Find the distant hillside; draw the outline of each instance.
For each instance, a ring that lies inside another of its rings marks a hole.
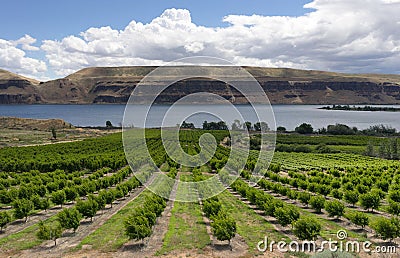
[[[400,104],[400,75],[372,74],[347,74],[308,70],[303,70],[280,68],[243,67],[257,79],[267,94],[272,103],[277,104]],[[85,68],[64,78],[54,80],[46,82],[38,82],[0,69],[0,104],[23,103],[49,103],[66,104],[75,103],[79,104],[100,103],[126,103],[131,93],[139,81],[156,67],[152,66],[134,66],[130,67],[105,67]],[[171,103],[188,94],[203,91],[215,93],[235,103],[246,103],[246,99],[242,97],[238,91],[222,82],[197,78],[178,82],[169,88],[157,99],[157,103]],[[223,69],[221,66],[216,69]]]
[[[6,129],[33,130],[50,130],[51,128],[58,129],[72,128],[71,124],[61,119],[32,119],[26,118],[6,117],[0,117],[0,129]]]

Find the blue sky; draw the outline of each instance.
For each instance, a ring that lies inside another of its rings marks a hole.
[[[254,0],[250,1],[238,0],[216,0],[212,1],[186,0],[154,0],[142,1],[120,0],[76,1],[26,0],[2,1],[3,12],[0,19],[0,68],[42,80],[65,76],[82,68],[92,66],[147,65],[160,65],[186,56],[205,55],[223,58],[235,64],[261,66],[324,70],[344,72],[381,73],[400,73],[400,0]]]
[[[4,12],[0,16],[0,23],[9,25],[0,27],[0,37],[14,41],[27,33],[38,40],[49,39],[61,39],[66,36],[76,34],[91,27],[111,26],[116,29],[122,29],[133,20],[148,24],[153,19],[158,16],[166,9],[173,8],[190,10],[193,22],[199,25],[214,27],[228,25],[221,20],[226,15],[235,14],[250,15],[254,14],[265,15],[277,15],[298,16],[310,11],[302,7],[311,0],[254,0],[250,1],[240,0],[172,0],[149,0],[143,1],[121,0],[71,0],[65,1],[43,0],[6,0],[2,4]]]

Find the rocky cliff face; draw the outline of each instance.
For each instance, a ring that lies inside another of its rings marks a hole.
[[[400,104],[400,75],[356,75],[288,69],[277,69],[253,67],[245,67],[257,79],[273,104]],[[41,83],[11,74],[0,70],[0,104],[39,103],[76,104],[103,103],[126,103],[131,93],[141,79],[156,67],[118,67],[114,68],[88,68],[61,79]],[[172,103],[186,95],[197,92],[209,92],[217,94],[234,103],[241,104],[246,103],[246,99],[234,88],[222,82],[199,78],[177,82],[172,85],[156,99],[156,103]]]

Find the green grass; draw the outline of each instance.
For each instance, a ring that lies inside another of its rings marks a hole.
[[[129,241],[129,239],[124,233],[124,221],[133,208],[139,206],[144,202],[145,198],[151,194],[151,191],[145,190],[136,198],[132,201],[127,204],[124,208],[120,210],[100,227],[95,231],[83,239],[76,249],[81,249],[83,245],[91,245],[93,249],[104,251],[115,251],[121,247],[125,243]]]
[[[222,202],[227,211],[235,220],[237,224],[237,233],[244,238],[246,242],[249,247],[249,251],[254,254],[259,252],[257,249],[257,243],[262,240],[267,236],[269,240],[280,241],[285,241],[289,240],[287,236],[275,230],[272,224],[268,222],[260,215],[250,208],[244,203],[227,191],[225,191],[218,196],[219,200]]]
[[[173,207],[168,230],[163,240],[163,247],[156,253],[159,255],[163,255],[175,250],[180,250],[201,249],[210,244],[210,238],[207,232],[205,224],[202,217],[200,205],[197,203],[191,203],[175,202]],[[178,185],[177,194],[178,199],[180,194],[182,196],[189,193],[188,189],[185,189],[182,185]],[[181,175],[180,180],[185,181],[190,181],[190,175]]]
[[[362,146],[346,145],[329,145],[329,149],[330,148],[334,150],[343,152],[348,153],[360,154],[361,155],[365,152],[366,148],[366,146]],[[377,150],[378,150],[378,146],[375,146],[374,149]]]
[[[40,240],[36,237],[36,233],[39,227],[37,223],[32,225],[17,233],[11,234],[5,237],[0,239],[0,244],[1,250],[15,251],[19,251],[29,249],[39,245],[45,241]],[[54,222],[58,217],[55,215],[43,221],[46,223]]]

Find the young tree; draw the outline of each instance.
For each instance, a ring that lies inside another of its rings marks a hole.
[[[231,239],[235,236],[236,232],[236,224],[235,220],[221,211],[222,212],[219,212],[217,216],[213,216],[212,218],[213,222],[211,224],[213,234],[218,240],[223,241],[228,240],[229,242],[229,247],[231,243]]]
[[[315,196],[313,196],[311,197],[309,202],[311,206],[317,213],[321,213],[321,209],[324,208],[325,200],[325,198],[323,196],[319,195]]]
[[[83,201],[79,200],[76,205],[76,209],[86,218],[90,218],[92,222],[92,220],[98,210],[98,206],[97,202],[92,199],[87,199],[89,200]]]
[[[311,197],[311,194],[307,192],[300,192],[297,197],[300,202],[304,204],[308,207],[309,202]]]
[[[74,201],[79,195],[75,187],[66,187],[68,188],[64,188],[65,193],[66,197],[66,201]]]
[[[130,238],[128,239],[141,240],[143,242],[145,238],[150,236],[152,232],[149,223],[148,219],[146,217],[138,216],[134,216],[130,215],[124,222],[125,230],[125,234]]]
[[[48,208],[49,210],[50,204],[50,200],[47,198],[41,198],[40,203],[42,211],[43,210],[47,211]]]
[[[115,194],[115,190],[111,189],[112,190],[109,190],[105,192],[105,197],[104,195],[106,203],[107,205],[108,203],[111,207],[112,209],[112,205],[115,200],[116,196]]]
[[[389,203],[388,212],[393,215],[398,216],[400,215],[400,203],[398,202],[392,201],[394,200],[389,199]]]
[[[400,236],[399,219],[397,218],[393,218],[389,219],[382,217],[378,217],[375,221],[371,226],[379,237],[384,240],[388,239],[391,241],[395,238],[399,236]]]
[[[318,235],[319,235],[321,230],[321,226],[317,220],[313,218],[309,217],[300,218],[300,219],[294,223],[294,229],[293,231],[296,236],[301,240],[307,240],[312,241],[310,240],[315,240]]]
[[[370,209],[372,209],[372,211],[380,206],[380,197],[378,193],[371,191],[371,192],[360,195],[359,198],[361,206],[368,211]]]
[[[11,218],[10,214],[6,211],[1,211],[0,214],[0,231],[4,231],[3,230],[6,226],[7,224],[11,222]]]
[[[98,210],[103,209],[105,208],[106,204],[106,200],[104,195],[100,195],[100,194],[96,196],[92,195],[90,195],[89,198],[93,199],[98,205]]]
[[[41,240],[53,240],[56,246],[57,243],[56,240],[61,237],[62,233],[62,228],[60,224],[58,223],[51,225],[45,225],[42,220],[39,223],[39,229],[36,234],[37,238]]]
[[[58,190],[60,191],[53,192],[51,195],[51,199],[54,204],[59,205],[60,205],[62,209],[62,206],[66,200],[66,195],[64,190]]]
[[[283,226],[287,226],[287,225],[291,224],[299,219],[300,215],[299,211],[295,208],[286,206],[287,207],[282,207],[275,209],[274,216],[276,218],[277,218],[279,224]]]
[[[344,200],[349,203],[354,207],[354,205],[358,202],[359,196],[358,192],[353,190],[348,190],[344,192]]]
[[[337,200],[332,200],[334,201],[329,201],[325,202],[325,210],[329,213],[327,214],[331,217],[337,216],[335,217],[339,218],[343,215],[345,207],[343,203]]]
[[[341,190],[337,189],[333,189],[330,194],[336,199],[337,199],[341,200],[343,196],[343,192]]]
[[[273,199],[269,201],[268,201],[263,204],[263,208],[266,215],[269,216],[274,216],[274,213],[277,208],[282,207],[283,207],[284,203],[284,202],[278,199]]]
[[[75,234],[76,229],[79,227],[82,216],[75,207],[72,208],[64,209],[60,212],[57,214],[58,220],[62,228],[67,229],[73,229]]]
[[[203,210],[206,216],[206,217],[211,218],[209,217],[217,215],[220,211],[222,206],[220,202],[219,201],[211,200],[205,200],[203,204]]]
[[[390,192],[389,190],[388,199],[396,202],[400,202],[400,190],[391,190]]]
[[[362,227],[363,228],[367,225],[369,224],[369,218],[365,213],[356,211],[356,212],[353,213],[348,215],[348,217],[352,223],[353,223],[357,225]]]
[[[52,137],[55,141],[57,138],[57,136],[56,129],[54,128],[51,129]]]
[[[23,199],[18,199],[13,202],[14,211],[14,216],[16,219],[20,219],[25,218],[25,222],[27,221],[28,217],[33,209],[34,209],[34,205],[32,201],[31,200]]]
[[[33,202],[34,205],[34,209],[38,209],[37,210],[41,209],[41,199],[39,195],[35,194],[29,199]]]

